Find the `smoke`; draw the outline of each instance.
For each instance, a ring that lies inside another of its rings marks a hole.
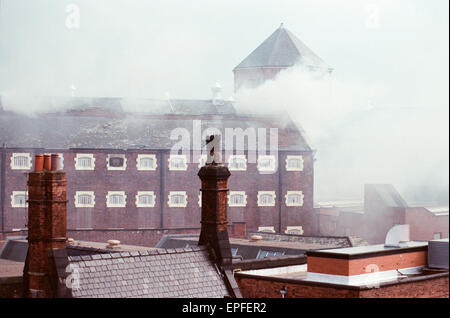
[[[356,82],[348,82],[306,71],[301,66],[282,71],[274,80],[268,81],[254,89],[241,89],[236,96],[236,104],[239,111],[269,115],[287,112],[290,118],[305,130],[313,146],[317,150],[315,166],[315,200],[361,199],[364,183],[391,183],[410,201],[433,201],[448,202],[448,168],[449,164],[448,149],[448,99],[445,83],[437,85],[435,79],[423,79],[421,90],[408,92],[411,98],[402,98],[402,89],[389,88],[383,83],[369,85]],[[406,75],[400,86],[414,86]],[[412,99],[417,100],[415,104],[408,103]]]

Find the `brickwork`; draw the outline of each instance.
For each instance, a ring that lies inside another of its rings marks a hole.
[[[62,153],[64,158],[64,170],[67,176],[67,215],[68,229],[99,229],[122,228],[126,229],[199,228],[201,211],[199,205],[200,181],[197,175],[199,170],[198,162],[189,163],[186,171],[172,171],[168,169],[169,153],[165,150],[135,150],[79,149],[61,150],[17,149],[6,148],[6,178],[4,210],[5,231],[27,227],[27,207],[12,208],[10,197],[13,191],[26,191],[26,174],[30,170],[11,170],[9,166],[11,155],[16,152],[27,152],[33,157],[35,153],[52,152]],[[247,197],[247,207],[228,207],[228,222],[246,222],[248,230],[257,230],[259,226],[273,226],[277,231],[279,227],[280,206],[281,210],[282,230],[288,225],[295,226],[303,226],[305,232],[312,231],[311,226],[313,199],[313,161],[311,152],[280,152],[279,168],[275,173],[263,174],[258,171],[256,163],[248,163],[246,171],[231,171],[232,175],[229,180],[229,189],[233,191],[246,191]],[[95,170],[75,170],[75,157],[77,153],[92,153],[95,158]],[[137,170],[136,159],[138,154],[155,154],[157,161],[157,170],[146,171]],[[106,196],[109,191],[126,191],[126,207],[120,208],[110,208],[106,206]],[[76,207],[74,201],[76,191],[93,191],[95,195],[95,206],[91,208]],[[107,170],[106,161],[108,154],[126,154],[126,171],[114,170]],[[137,191],[153,191],[156,199],[155,207],[138,208],[135,203]],[[183,208],[168,206],[168,196],[171,191],[187,191],[187,206]],[[275,191],[276,202],[274,207],[259,207],[257,203],[257,191]],[[286,155],[304,155],[304,171],[286,171]],[[286,191],[302,191],[304,195],[302,207],[287,207],[285,201]],[[280,192],[280,178],[282,183]]]
[[[422,207],[415,207],[413,208],[406,208],[406,218],[405,222],[410,225],[410,235],[411,239],[416,240],[430,240],[434,239],[434,234],[440,234],[442,238],[449,238],[449,215],[436,216]]]
[[[280,290],[284,287],[287,289],[286,297],[291,298],[449,298],[449,283],[448,274],[435,277],[431,277],[419,280],[411,280],[407,282],[386,285],[381,285],[380,288],[366,289],[338,287],[330,285],[328,286],[297,281],[262,277],[250,277],[244,274],[236,273],[235,277],[244,298],[281,298]]]

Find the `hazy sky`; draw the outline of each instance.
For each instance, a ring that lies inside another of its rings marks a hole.
[[[401,192],[413,188],[414,193],[448,193],[448,138],[449,0],[254,0],[250,1],[176,0],[147,1],[137,0],[0,0],[0,95],[8,97],[39,96],[111,96],[165,98],[167,91],[172,98],[211,98],[211,87],[218,81],[222,86],[225,99],[233,94],[233,69],[282,23],[334,69],[331,88],[331,100],[322,85],[305,81],[304,75],[295,71],[282,73],[275,82],[268,82],[257,90],[235,96],[237,109],[265,111],[286,109],[295,121],[303,126],[318,150],[315,171],[316,198],[353,198],[355,193],[360,197],[364,182],[393,183]],[[15,107],[28,112],[31,104],[23,102]]]
[[[225,97],[233,95],[233,82],[232,69],[277,28],[281,22],[335,69],[334,76],[360,82],[389,84],[401,82],[403,78],[418,74],[448,81],[448,0],[311,0],[273,1],[255,0],[249,1],[173,0],[155,1],[133,0],[1,0],[0,23],[0,92],[5,94],[70,95],[72,84],[76,87],[75,93],[80,96],[144,96],[163,99],[167,91],[172,97],[187,98],[210,98],[210,87],[217,81],[221,83]],[[74,4],[79,11],[79,25],[69,19],[78,13],[69,4]],[[400,87],[406,93],[418,87]]]

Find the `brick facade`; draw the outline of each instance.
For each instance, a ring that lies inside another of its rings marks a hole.
[[[235,277],[244,298],[281,298],[280,290],[285,287],[287,291],[286,297],[291,298],[419,298],[449,298],[449,285],[448,273],[443,275],[438,275],[419,280],[412,279],[407,282],[381,285],[380,288],[364,289],[353,287],[344,287],[322,284],[313,284],[299,281],[283,279],[271,277],[251,277],[248,275],[237,273]]]
[[[99,229],[103,230],[113,228],[136,229],[165,229],[198,228],[200,224],[200,209],[199,205],[200,181],[197,175],[199,170],[198,162],[189,163],[186,171],[172,171],[168,169],[168,160],[170,153],[166,150],[133,150],[81,149],[58,150],[50,149],[17,149],[5,148],[5,155],[5,200],[1,203],[4,210],[4,232],[27,227],[27,207],[13,208],[11,204],[12,191],[27,191],[26,174],[30,170],[12,170],[9,165],[12,154],[18,152],[29,153],[33,157],[35,153],[61,153],[64,158],[64,170],[67,175],[67,218],[69,230],[82,229]],[[256,163],[247,163],[247,171],[231,171],[232,175],[229,180],[229,189],[233,191],[245,191],[247,195],[247,207],[228,207],[228,222],[246,222],[247,230],[257,230],[259,226],[273,226],[277,232],[280,226],[282,230],[288,225],[295,226],[303,226],[306,235],[310,231],[314,231],[312,219],[313,195],[313,160],[311,152],[292,152],[284,151],[279,153],[279,169],[273,174],[263,174],[258,171]],[[93,191],[95,195],[95,206],[91,208],[75,208],[74,198],[76,191]],[[136,159],[138,154],[154,154],[158,160],[156,170],[146,171],[136,170]],[[75,157],[77,153],[88,153],[95,155],[95,170],[75,170]],[[111,208],[106,206],[106,196],[109,191],[126,191],[126,208]],[[154,191],[156,202],[154,207],[138,208],[135,203],[137,191]],[[187,191],[187,208],[168,207],[168,196],[170,191]],[[108,154],[125,154],[127,161],[125,170],[108,170],[106,164]],[[259,207],[257,203],[257,191],[275,191],[276,203],[274,207]],[[304,163],[303,171],[286,171],[286,155],[303,155]],[[285,200],[286,191],[302,191],[304,195],[302,207],[287,207]],[[281,226],[279,222],[281,213]]]

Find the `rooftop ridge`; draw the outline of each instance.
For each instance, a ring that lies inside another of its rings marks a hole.
[[[103,253],[88,255],[68,256],[69,262],[75,262],[96,260],[111,259],[131,257],[151,256],[173,254],[177,254],[197,252],[207,250],[207,246],[191,246],[191,247],[168,249],[164,249],[141,251],[119,251],[116,252],[112,251],[108,251],[107,253]],[[102,251],[102,249],[98,249],[96,250]]]

